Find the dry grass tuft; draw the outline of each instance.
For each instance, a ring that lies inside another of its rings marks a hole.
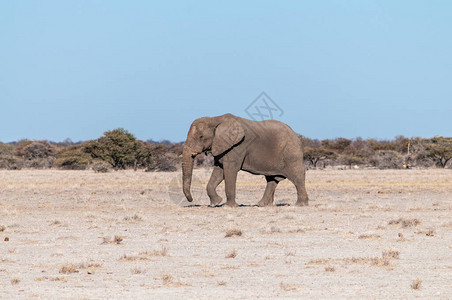
[[[121,236],[115,235],[112,240],[110,237],[104,237],[102,238],[103,240],[101,244],[109,244],[113,243],[115,244],[119,244],[123,241],[123,237]]]
[[[386,250],[382,252],[382,257],[355,257],[339,259],[318,259],[309,261],[306,265],[327,265],[324,271],[329,271],[326,269],[333,268],[330,264],[335,264],[342,263],[346,265],[355,264],[368,264],[374,266],[385,267],[390,266],[391,260],[399,258],[400,252],[399,250],[395,250],[389,249],[391,250]]]
[[[20,283],[21,280],[18,278],[13,278],[12,280],[11,278],[11,283],[12,285],[16,285]]]
[[[168,256],[168,247],[166,246],[161,246],[161,247],[159,250],[145,251],[140,252],[139,255],[144,256],[159,256],[161,257]]]
[[[240,229],[228,229],[226,232],[226,233],[225,237],[242,236],[243,233],[242,232]]]
[[[327,266],[329,267],[325,267],[325,272],[335,272],[335,268],[332,266]]]
[[[143,251],[141,252],[137,255],[129,255],[125,254],[118,259],[121,261],[133,261],[140,260],[142,261],[149,260],[149,257],[154,256],[161,257],[168,256],[168,249],[166,246],[162,246],[161,249],[157,250],[149,251]]]
[[[153,256],[162,256],[160,257],[168,256],[168,247],[164,246],[162,246],[160,250],[154,250],[150,253],[152,257]],[[143,253],[144,252],[140,253],[143,254]]]
[[[136,255],[131,255],[123,254],[125,255],[121,256],[119,260],[122,261],[130,261],[143,260],[147,260],[147,258],[145,257],[140,256]]]
[[[435,230],[431,229],[433,230],[429,230],[424,234],[427,236],[435,236],[435,232],[436,234]]]
[[[35,281],[41,282],[42,281],[56,281],[67,282],[67,278],[63,277],[50,277],[44,276],[46,277],[39,277],[35,278]]]
[[[280,288],[284,291],[289,292],[300,291],[301,289],[301,287],[297,284],[293,284],[280,282]]]
[[[419,290],[422,286],[422,280],[418,278],[419,279],[414,280],[411,285],[411,288],[415,290]]]
[[[168,274],[163,274],[161,277],[162,280],[164,285],[168,285],[172,283],[173,282],[173,278],[172,275]]]
[[[237,256],[237,252],[236,249],[231,249],[233,250],[224,257],[227,258],[235,258]]]
[[[218,284],[216,285],[221,286],[226,286],[227,283],[224,281],[220,281],[216,283]]]
[[[353,257],[349,258],[345,258],[341,260],[346,264],[367,264],[378,265],[379,261],[378,262],[379,258],[377,257]]]
[[[419,219],[413,218],[415,219],[408,219],[400,218],[398,219],[390,220],[388,223],[388,225],[402,225],[400,226],[404,228],[409,227],[414,227],[420,224],[421,223]]]
[[[371,263],[372,265],[382,267],[386,267],[390,266],[390,258],[384,257],[378,258],[380,257],[374,257],[376,258],[372,258]]]
[[[316,260],[311,260],[306,264],[311,265],[324,265],[329,264],[331,260],[329,259],[314,259]]]
[[[6,226],[2,225],[0,225],[0,232],[2,232],[6,230]]]
[[[135,275],[141,274],[145,274],[146,272],[146,270],[141,268],[137,266],[134,267],[130,269],[132,274]]]
[[[50,225],[60,225],[61,223],[61,221],[57,220],[55,220],[51,222]]]
[[[137,214],[136,214],[132,216],[128,216],[124,217],[124,220],[127,221],[133,221],[138,222],[143,220],[142,217]]]
[[[425,233],[425,236],[431,236],[431,237],[435,236],[436,233],[434,229],[429,229],[431,230],[423,231],[419,231],[415,233],[420,234],[424,235]]]
[[[73,264],[69,264],[72,266],[76,269],[92,269],[101,267],[101,264],[93,262],[81,262],[83,263]]]
[[[390,266],[390,258],[386,257],[359,257],[357,258],[353,257],[351,258],[347,258],[343,259],[344,263],[349,264],[369,264],[373,266],[384,267]]]
[[[170,274],[164,274],[159,277],[154,277],[154,279],[158,279],[162,280],[163,285],[167,286],[176,287],[181,287],[190,286],[187,284],[183,283],[174,281],[173,276]]]
[[[59,271],[59,273],[66,274],[74,273],[78,273],[79,271],[77,269],[75,265],[71,264],[67,264],[67,265],[62,266]]]
[[[49,281],[56,281],[67,282],[67,278],[65,277],[53,277],[49,279],[51,280]]]
[[[281,229],[277,227],[273,226],[269,227],[271,228],[266,228],[261,230],[260,232],[263,234],[275,234],[282,233]],[[295,232],[290,232],[293,233]]]
[[[400,251],[398,250],[391,249],[387,250],[384,250],[382,253],[382,258],[395,259],[399,259]]]
[[[361,235],[357,238],[360,239],[377,239],[381,238],[381,236],[376,234],[365,234]]]
[[[288,233],[303,233],[307,232],[303,229],[299,228],[297,229],[289,230]]]
[[[86,268],[100,268],[102,265],[99,263],[88,263]]]

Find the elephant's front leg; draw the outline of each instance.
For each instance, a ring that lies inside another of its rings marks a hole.
[[[222,198],[216,193],[216,189],[219,184],[223,181],[224,177],[223,169],[218,166],[215,166],[210,178],[210,179],[207,185],[207,193],[210,199],[211,204],[209,205],[214,206],[215,206],[221,203],[222,202]]]
[[[236,184],[237,174],[240,168],[239,166],[235,166],[234,164],[229,165],[226,163],[224,163],[223,168],[225,184],[225,191],[227,200],[225,205],[233,207],[237,207],[238,206],[235,200],[236,194]]]

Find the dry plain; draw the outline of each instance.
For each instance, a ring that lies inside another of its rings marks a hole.
[[[73,299],[96,298],[203,298],[207,299],[280,298],[452,298],[452,170],[308,170],[307,175],[307,188],[310,198],[309,207],[294,207],[295,189],[289,181],[282,181],[275,192],[276,206],[263,208],[254,206],[261,198],[265,185],[263,177],[240,172],[238,182],[237,202],[243,205],[237,208],[218,207],[209,208],[205,188],[211,171],[204,169],[196,169],[192,189],[196,205],[190,207],[183,199],[180,187],[180,173],[154,173],[123,171],[102,174],[90,171],[25,170],[0,172],[0,298],[69,298]],[[224,196],[222,183],[218,193]]]

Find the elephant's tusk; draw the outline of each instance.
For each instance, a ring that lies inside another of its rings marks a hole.
[[[178,156],[182,158],[184,156],[181,154]]]

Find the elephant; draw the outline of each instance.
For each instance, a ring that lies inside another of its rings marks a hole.
[[[303,147],[301,141],[295,132],[287,124],[274,120],[255,121],[235,116],[231,114],[226,114],[221,116],[211,117],[203,117],[193,121],[187,135],[182,154],[182,171],[183,193],[189,202],[193,201],[190,189],[195,157],[200,154],[211,152],[214,158],[214,168],[207,186],[207,193],[210,199],[210,206],[217,206],[222,202],[222,198],[217,194],[216,189],[220,182],[225,181],[226,206],[236,207],[236,181],[238,171],[242,170],[257,175],[264,175],[267,183],[262,199],[258,202],[258,206],[273,206],[275,190],[279,182],[287,178],[295,185],[297,192],[296,206],[308,206],[308,197],[305,186],[305,167],[303,159]]]

